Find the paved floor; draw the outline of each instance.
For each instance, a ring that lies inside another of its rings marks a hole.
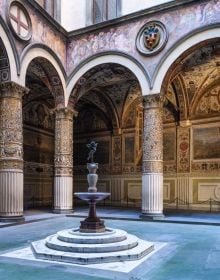
[[[8,260],[6,261],[0,257],[0,280],[60,280],[75,280],[88,279],[92,280],[107,279],[152,280],[216,280],[220,279],[220,227],[215,225],[220,224],[220,214],[200,214],[186,215],[180,214],[176,215],[172,214],[165,218],[170,222],[166,224],[159,222],[144,222],[139,220],[139,212],[135,210],[99,209],[100,216],[107,216],[106,225],[110,227],[119,228],[123,229],[143,239],[155,242],[164,242],[169,244],[160,252],[155,254],[145,263],[127,275],[120,273],[113,273],[102,271],[92,270],[88,272],[83,269],[70,270],[64,265],[58,265],[52,264],[45,267],[29,265],[26,262],[14,263]],[[18,225],[13,225],[0,228],[0,254],[19,248],[29,246],[30,242],[41,239],[59,230],[78,226],[81,219],[77,217],[67,217],[45,212],[35,211],[26,212],[26,220],[29,222]],[[76,211],[75,215],[79,215],[84,216],[87,212],[85,208],[81,208]],[[173,223],[171,219],[186,222],[192,222],[195,224],[185,224]],[[207,223],[207,225],[201,225],[200,222]]]
[[[213,213],[185,212],[181,212],[177,213],[174,211],[170,211],[165,213],[165,217],[163,219],[159,219],[154,222],[158,222],[171,223],[201,224],[216,225],[220,225],[220,213]],[[136,209],[116,208],[108,208],[104,207],[106,208],[98,208],[98,212],[103,218],[108,219],[108,218],[112,219],[139,220],[143,220],[140,216],[140,210]],[[88,211],[86,207],[80,207],[82,208],[77,208],[74,214],[73,214],[69,216],[82,217],[86,216]]]

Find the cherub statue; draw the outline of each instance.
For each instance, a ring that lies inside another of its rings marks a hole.
[[[96,151],[96,150],[98,143],[97,143],[93,140],[88,144],[86,145],[89,150],[88,158],[87,159],[90,163],[94,163],[94,154]]]

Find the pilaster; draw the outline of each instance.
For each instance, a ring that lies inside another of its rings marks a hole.
[[[176,191],[177,195],[178,203],[184,205],[190,203],[191,201],[192,194],[191,193],[192,189],[190,177],[190,173],[191,169],[190,164],[191,160],[190,159],[190,137],[191,123],[189,120],[185,120],[180,122],[178,127],[177,128],[177,182],[177,189]]]

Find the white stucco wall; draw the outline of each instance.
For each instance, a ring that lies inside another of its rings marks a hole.
[[[153,6],[159,5],[163,3],[169,2],[172,0],[122,0],[122,9],[121,14],[124,15],[128,14],[145,9],[146,9]]]
[[[61,0],[61,25],[68,31],[75,30],[86,26],[86,0]]]
[[[86,26],[86,18],[87,14],[86,11],[89,7],[87,6],[88,4],[87,0],[61,0],[61,25],[68,31],[70,31],[78,29]],[[122,0],[122,5],[121,14],[122,16],[128,14],[141,10],[149,8],[163,3],[169,2],[172,0]]]

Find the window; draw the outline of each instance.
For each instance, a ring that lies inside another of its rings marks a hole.
[[[112,19],[116,18],[116,17],[120,16],[121,4],[121,0],[91,0],[92,2],[92,18],[90,22],[87,22],[88,25],[97,23]]]
[[[39,3],[38,4],[42,6],[53,18],[59,22],[60,22],[61,13],[61,9],[60,4],[61,6],[61,1],[59,0],[37,0],[35,1]]]

